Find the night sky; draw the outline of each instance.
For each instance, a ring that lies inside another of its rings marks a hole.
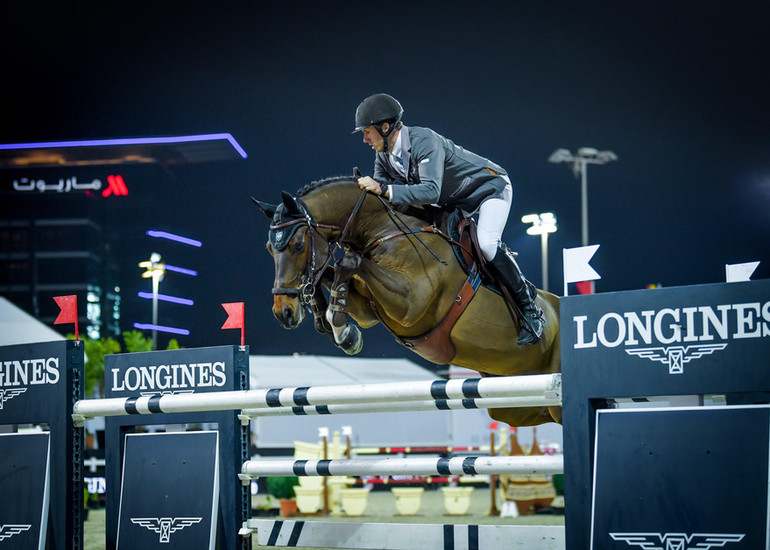
[[[517,251],[525,274],[540,287],[540,243],[519,220],[524,213],[554,211],[559,230],[550,238],[550,290],[561,292],[561,249],[580,245],[580,185],[566,166],[546,162],[555,149],[587,146],[615,151],[620,161],[588,169],[590,242],[602,245],[592,263],[602,276],[597,292],[637,289],[652,283],[673,286],[724,281],[724,264],[762,261],[754,279],[770,276],[770,62],[770,5],[766,2],[484,2],[228,3],[166,2],[121,4],[119,8],[80,2],[75,6],[3,8],[2,118],[0,143],[231,132],[249,155],[247,160],[188,166],[172,170],[177,199],[163,211],[167,225],[205,242],[190,345],[237,343],[237,335],[218,330],[225,316],[219,302],[246,301],[247,340],[254,354],[341,353],[307,323],[295,332],[284,331],[270,315],[273,262],[265,250],[267,220],[251,205],[250,196],[278,203],[280,190],[294,191],[313,180],[350,173],[355,165],[371,175],[374,155],[357,134],[351,135],[356,105],[369,94],[384,91],[401,100],[406,125],[427,126],[505,167],[514,181],[514,204],[503,239]],[[381,327],[365,332],[364,356],[415,356],[400,348]],[[146,252],[129,250],[141,260]]]

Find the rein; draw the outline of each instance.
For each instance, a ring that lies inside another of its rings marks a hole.
[[[343,228],[337,225],[320,223],[315,222],[303,202],[296,200],[302,210],[303,216],[289,221],[270,225],[270,230],[278,230],[298,224],[303,224],[307,225],[308,243],[310,250],[310,259],[306,266],[306,272],[300,287],[296,288],[280,287],[272,289],[272,295],[280,295],[297,296],[304,305],[310,305],[314,297],[318,286],[325,270],[331,265],[334,258],[335,245],[341,249],[345,244],[345,240],[360,209],[368,193],[365,189],[359,197]],[[466,249],[463,245],[444,233],[434,225],[413,229],[408,227],[388,202],[382,196],[377,196],[385,208],[389,216],[398,230],[378,238],[366,245],[360,252],[363,256],[386,241],[399,236],[414,237],[422,246],[426,248],[435,259],[443,265],[449,265],[446,261],[440,259],[419,237],[418,233],[430,233],[440,236],[448,242]],[[328,253],[321,265],[317,266],[315,239],[316,233],[327,242]],[[317,230],[326,229],[341,232],[337,240],[327,238]]]

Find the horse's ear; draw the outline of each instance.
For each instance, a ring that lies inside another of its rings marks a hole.
[[[253,201],[259,209],[263,211],[263,212],[271,221],[276,211],[277,207],[276,205],[272,205],[264,202],[259,201],[253,197],[251,197]]]
[[[283,203],[285,207],[287,213],[292,217],[303,217],[304,215],[296,201],[294,197],[287,192],[283,191],[281,193]]]

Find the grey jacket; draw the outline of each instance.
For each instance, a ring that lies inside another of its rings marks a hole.
[[[374,179],[379,182],[392,185],[392,204],[397,205],[435,204],[443,207],[459,207],[470,212],[475,211],[484,200],[501,192],[507,183],[501,176],[508,174],[500,166],[455,144],[450,140],[427,128],[401,126],[401,156],[407,176],[403,176],[392,166],[388,152],[376,153]]]

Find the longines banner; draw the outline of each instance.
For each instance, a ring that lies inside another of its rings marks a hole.
[[[226,410],[111,417],[105,418],[105,480],[107,487],[105,533],[107,550],[115,550],[120,527],[120,548],[209,548],[214,536],[217,548],[224,550],[239,550],[244,542],[237,532],[250,515],[249,487],[243,486],[234,474],[249,457],[250,439],[249,427],[240,425],[237,411]],[[249,351],[247,346],[222,346],[112,355],[105,357],[105,397],[110,398],[126,398],[127,403],[146,395],[150,397],[173,394],[249,390]],[[146,425],[203,423],[215,426],[217,431],[207,435],[214,438],[213,449],[207,456],[216,458],[218,475],[209,462],[201,465],[197,452],[187,452],[187,442],[200,440],[193,431],[167,435],[171,451],[160,453],[164,461],[145,460],[144,455],[166,439],[124,435]],[[159,489],[165,492],[159,498],[147,492]],[[172,501],[177,503],[171,510],[161,505]],[[184,456],[174,455],[176,451],[184,452]],[[212,484],[216,485],[217,493],[213,493]]]
[[[617,378],[637,380],[654,395],[678,394],[686,387],[690,391],[695,378],[711,388],[696,393],[742,391],[746,388],[736,389],[736,368],[750,376],[767,364],[770,348],[770,280],[732,283],[602,294],[562,299],[562,355],[564,363],[579,370],[582,365],[586,365],[602,387]]]
[[[623,409],[598,411],[596,426],[596,453],[594,461],[594,494],[591,526],[591,550],[651,549],[682,550],[717,548],[738,550],[766,548],[768,521],[768,434],[770,430],[770,409],[766,406],[721,407],[681,409]]]
[[[105,357],[105,373],[106,397],[123,397],[223,391],[231,388],[232,381],[228,379],[228,373],[232,372],[233,353],[231,347],[218,347],[200,348],[113,355]]]
[[[42,344],[9,346],[0,348],[0,420],[4,423],[10,424],[48,421],[40,411],[48,412],[51,404],[60,399],[61,394],[60,383],[66,362],[67,348],[65,342],[51,342]]]
[[[207,431],[157,434],[126,434],[117,549],[183,548],[189,550],[213,550],[216,546],[217,509],[219,494],[218,432]]]
[[[4,550],[25,550],[46,548],[46,536],[50,498],[50,438],[48,432],[42,433],[12,433],[0,434],[0,493],[4,498],[0,499],[0,547]]]

